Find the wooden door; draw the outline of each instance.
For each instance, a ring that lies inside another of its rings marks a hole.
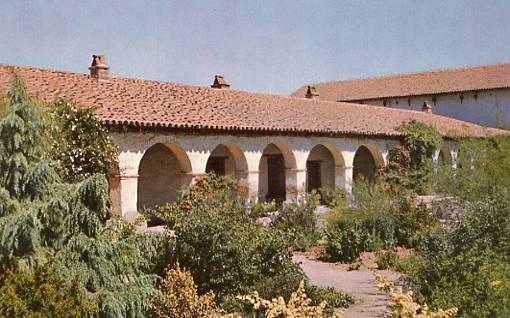
[[[313,190],[316,190],[322,187],[321,172],[321,161],[307,161],[307,191],[310,192]]]
[[[278,202],[281,202],[285,200],[286,189],[285,188],[285,171],[284,160],[282,155],[272,155],[267,157],[268,175],[268,192],[266,198],[269,201],[274,200]]]

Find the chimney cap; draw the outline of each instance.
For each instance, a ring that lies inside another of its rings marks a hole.
[[[107,81],[109,75],[108,74],[109,67],[105,62],[105,56],[101,54],[96,54],[92,55],[92,62],[90,67],[89,68],[90,72],[90,76],[99,80],[103,81]]]
[[[432,112],[432,108],[428,102],[429,101],[425,100],[422,107],[422,112],[431,114]]]
[[[307,87],[306,98],[315,98],[319,96],[319,94],[314,86],[308,85]]]
[[[211,88],[226,89],[230,88],[230,84],[227,83],[224,77],[224,75],[219,74],[215,75],[215,76],[213,84],[212,83]]]

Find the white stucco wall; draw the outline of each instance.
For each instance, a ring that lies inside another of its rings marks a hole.
[[[313,148],[320,144],[325,145],[332,154],[335,166],[334,182],[336,187],[343,187],[349,192],[352,186],[352,169],[354,154],[360,145],[369,145],[380,153],[381,157],[386,160],[387,150],[397,144],[399,140],[391,139],[359,138],[349,137],[342,138],[322,137],[264,136],[203,135],[154,133],[115,132],[111,134],[113,142],[119,147],[119,171],[120,195],[115,195],[120,206],[117,210],[128,219],[132,219],[137,216],[138,196],[138,178],[140,162],[145,152],[152,146],[159,143],[164,144],[172,150],[181,163],[181,172],[190,178],[205,173],[207,159],[218,145],[226,145],[235,153],[236,173],[239,177],[241,185],[245,187],[249,197],[255,198],[259,197],[259,182],[267,182],[259,174],[262,155],[268,145],[275,144],[284,156],[286,169],[285,170],[287,195],[287,200],[291,200],[305,191],[306,179],[306,163]]]
[[[473,92],[435,95],[397,98],[386,98],[386,107],[396,108],[410,110],[421,111],[424,100],[428,100],[434,114],[442,115],[491,127],[496,127],[506,123],[510,123],[510,89],[500,89],[496,90],[492,90]],[[383,106],[383,99],[378,99],[364,101],[365,104]],[[434,96],[436,99],[435,106],[433,100]],[[462,95],[462,103],[460,97]]]

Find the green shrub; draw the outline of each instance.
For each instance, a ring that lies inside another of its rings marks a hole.
[[[317,226],[317,216],[314,214],[319,202],[319,196],[315,193],[317,192],[307,193],[303,199],[285,206],[282,210],[273,220],[270,227],[289,233],[289,237],[292,241],[293,248],[299,250],[305,250],[317,244],[317,241],[321,238],[321,234]]]
[[[255,204],[251,209],[250,217],[255,219],[258,218],[265,217],[269,216],[270,213],[277,212],[278,210],[278,206],[276,202],[274,201],[270,201],[272,202],[264,202]]]
[[[0,317],[24,317],[28,318],[49,317],[97,317],[99,313],[99,309],[97,305],[90,300],[86,298],[80,283],[77,278],[71,280],[67,282],[61,278],[47,266],[39,266],[35,267],[33,274],[29,274],[15,264],[0,275]]]
[[[334,261],[350,262],[357,258],[361,252],[368,251],[373,251],[384,248],[391,248],[395,246],[396,242],[395,234],[396,230],[394,217],[397,199],[393,194],[386,191],[381,185],[359,182],[353,191],[356,201],[352,206],[339,211],[340,210],[333,211],[326,219],[324,230],[327,242],[326,247],[326,257]]]
[[[398,206],[393,215],[393,219],[395,223],[395,235],[396,245],[407,247],[416,247],[416,245],[422,236],[439,226],[439,217],[434,213],[432,209],[423,204],[416,204],[415,197],[405,197],[399,199]]]
[[[388,189],[394,192],[409,191],[420,194],[428,194],[432,192],[433,179],[434,175],[434,164],[432,158],[436,149],[442,144],[442,138],[435,128],[413,120],[402,124],[398,130],[404,134],[403,146],[398,146],[389,150],[388,157],[388,164],[379,171],[379,175],[385,182]]]
[[[327,237],[326,252],[327,258],[332,261],[350,262],[356,259],[362,251],[372,251],[374,247],[374,238],[368,230],[363,224],[358,223],[357,219],[348,219],[340,218],[339,220],[333,223],[331,222],[326,225],[325,231],[326,239]]]
[[[278,229],[266,230],[251,222],[247,208],[242,201],[232,197],[232,192],[235,186],[232,179],[213,175],[196,178],[194,185],[184,192],[181,199],[159,211],[160,216],[170,228],[174,230],[176,238],[175,247],[179,263],[191,272],[201,294],[213,290],[221,301],[231,296],[252,291],[255,287],[262,295],[270,297],[277,294],[285,294],[285,290],[294,290],[304,275],[298,266],[291,260],[291,245],[285,232]],[[277,287],[273,281],[282,282]]]
[[[336,308],[346,308],[355,303],[355,299],[350,295],[330,287],[320,287],[305,285],[306,294],[312,301],[312,306],[318,306],[321,302],[326,301],[326,306],[323,312],[327,315],[332,315]]]
[[[109,171],[109,169],[115,167],[117,163],[117,150],[115,145],[111,141],[107,128],[101,125],[94,115],[92,109],[80,107],[73,103],[62,99],[57,99],[53,104],[49,106],[55,130],[51,135],[52,143],[51,155],[53,160],[57,161],[61,167],[60,174],[63,179],[70,182],[79,181],[87,177],[98,173],[106,175]]]
[[[399,259],[398,254],[391,250],[387,251],[378,251],[376,254],[376,261],[375,261],[377,265],[379,270],[391,269],[395,269],[399,261]]]
[[[341,209],[347,207],[347,192],[344,190],[346,189],[336,188],[323,187],[317,190],[320,195],[320,200],[321,204],[325,205],[331,208]]]
[[[429,304],[433,308],[447,308],[455,306],[459,308],[459,317],[507,317],[510,313],[510,263],[503,260],[499,256],[488,250],[469,250],[456,255],[444,253],[425,259],[408,267],[410,277],[415,287],[417,298],[420,302]]]

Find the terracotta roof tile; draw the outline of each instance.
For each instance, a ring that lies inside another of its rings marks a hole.
[[[231,131],[250,131],[323,135],[340,135],[397,136],[401,135],[396,129],[402,122],[414,119],[433,125],[444,135],[450,134],[482,136],[488,133],[502,132],[497,130],[489,130],[477,125],[437,115],[371,106],[250,93],[231,90],[224,90],[144,80],[110,77],[108,83],[101,83],[87,75],[25,67],[0,65],[0,93],[8,93],[13,69],[25,81],[30,94],[50,102],[57,96],[72,100],[85,107],[94,107],[96,116],[104,123],[110,125],[124,124],[129,126],[164,127],[175,129],[179,128]]]
[[[510,87],[510,63],[503,63],[491,65],[450,69],[405,74],[352,80],[335,81],[304,85],[291,95],[295,97],[305,97],[309,85],[315,86],[320,99],[335,101],[354,101],[374,99],[389,97],[396,97],[426,95],[445,93],[483,90]]]

